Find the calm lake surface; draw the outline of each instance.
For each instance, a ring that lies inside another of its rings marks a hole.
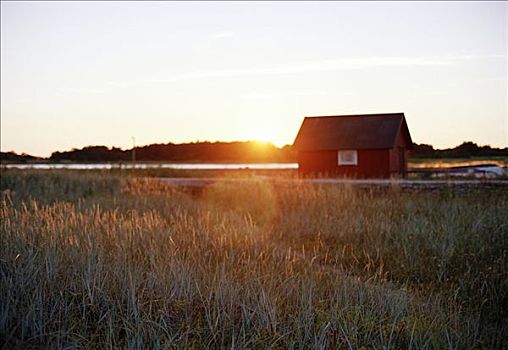
[[[239,170],[243,169],[258,170],[285,170],[298,169],[298,163],[155,163],[129,163],[38,163],[16,164],[1,164],[0,168],[15,169],[38,169],[42,170],[57,169],[82,170],[97,170],[120,169],[167,169],[190,170]],[[437,160],[430,162],[419,162],[415,163],[411,162],[408,163],[410,169],[429,168],[441,169],[459,166],[473,166],[478,167],[491,166],[497,166],[501,168],[507,169],[507,163],[496,160],[483,160],[463,161],[449,162]]]
[[[114,163],[98,163],[76,164],[39,163],[35,164],[8,164],[2,165],[2,168],[13,169],[37,169],[41,170],[58,169],[81,170],[122,169],[169,169],[192,170],[231,170],[250,169],[254,170],[271,169],[298,169],[298,163],[133,163]]]

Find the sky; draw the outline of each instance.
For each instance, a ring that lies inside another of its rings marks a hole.
[[[431,144],[438,148],[453,147],[465,141],[508,147],[507,74],[508,2],[149,2],[55,2],[1,1],[1,150],[40,156],[90,145],[101,145],[131,148],[133,135],[137,145],[172,142],[253,140],[270,141],[279,146],[292,143],[304,116],[404,112],[414,142]]]

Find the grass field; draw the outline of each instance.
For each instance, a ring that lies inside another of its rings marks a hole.
[[[361,190],[348,186],[313,186],[296,183],[292,186],[275,186],[261,180],[243,184],[217,182],[198,195],[167,187],[156,180],[92,172],[2,170],[0,209],[0,338],[4,348],[169,348],[377,348],[502,348],[508,340],[508,188],[475,188],[464,191],[447,187],[440,191]]]

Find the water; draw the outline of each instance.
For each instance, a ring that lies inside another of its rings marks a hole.
[[[98,170],[121,169],[167,169],[190,170],[239,170],[243,169],[258,170],[277,170],[298,169],[298,163],[86,163],[63,164],[53,163],[36,163],[32,164],[6,164],[1,166],[2,168],[13,169],[30,169],[45,170],[56,169],[79,170]]]

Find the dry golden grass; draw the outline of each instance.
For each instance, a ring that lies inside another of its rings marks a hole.
[[[219,180],[199,195],[190,195],[154,180],[111,176],[107,174],[48,171],[2,171],[0,213],[0,337],[3,347],[88,348],[354,348],[501,348],[508,339],[508,270],[508,190],[483,188],[461,193],[450,189],[438,192],[368,191],[345,186],[273,185],[261,180],[245,184],[223,183]]]

